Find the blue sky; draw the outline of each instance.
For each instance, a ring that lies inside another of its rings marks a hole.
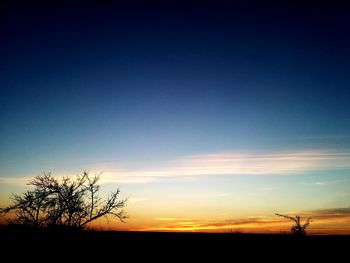
[[[54,6],[43,4],[36,8],[32,6],[7,6],[0,27],[3,37],[1,44],[1,98],[0,178],[5,178],[2,191],[7,193],[10,188],[7,178],[25,178],[48,171],[59,174],[76,174],[86,169],[92,171],[103,170],[114,183],[119,182],[127,195],[150,200],[168,188],[171,202],[178,200],[175,193],[178,189],[188,189],[188,194],[220,193],[233,203],[247,194],[230,196],[227,186],[249,190],[267,198],[271,205],[265,208],[255,199],[250,210],[237,214],[248,215],[273,210],[273,201],[283,197],[283,191],[274,189],[289,189],[288,195],[300,194],[301,198],[275,204],[278,209],[308,210],[344,206],[349,202],[350,117],[349,60],[349,23],[346,12],[338,4],[313,6],[287,3],[271,5],[215,2],[208,1],[200,5],[193,3],[163,3],[101,4],[91,3]],[[288,172],[277,170],[279,159],[267,160],[268,164],[277,168],[269,175],[267,171],[260,177],[250,170],[241,174],[239,169],[220,162],[223,173],[206,166],[206,156],[227,156],[233,163],[244,155],[245,169],[257,164],[254,155],[264,158],[268,155],[303,154],[307,156]],[[130,183],[115,179],[123,172],[128,175],[153,173],[166,175],[149,182]],[[181,171],[195,156],[197,166],[207,167],[208,171],[191,181],[188,173],[180,183]],[[239,211],[244,205],[230,207],[228,203],[222,210]],[[326,154],[315,162],[310,160],[316,154]],[[311,198],[310,206],[302,203],[306,196]],[[196,198],[187,196],[188,203],[196,204]],[[159,204],[156,216],[161,217],[162,210]],[[345,197],[334,197],[335,192],[343,193]],[[153,194],[144,189],[150,187],[154,190]],[[167,173],[172,169],[180,174]],[[217,185],[217,191],[210,188]]]

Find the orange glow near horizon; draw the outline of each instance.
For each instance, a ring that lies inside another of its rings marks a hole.
[[[146,222],[133,222],[133,220],[126,223],[112,222],[106,223],[101,221],[93,226],[98,229],[107,230],[131,231],[154,232],[200,232],[223,233],[247,233],[270,234],[284,234],[289,233],[292,225],[292,221],[280,219],[272,218],[260,218],[244,219],[230,220],[230,222],[210,219],[206,219],[166,218],[155,218]],[[350,216],[346,217],[336,218],[318,218],[312,221],[308,229],[308,233],[314,235],[343,235],[350,234]]]
[[[111,219],[100,219],[91,226],[97,229],[108,230],[143,231],[198,232],[286,233],[290,231],[293,221],[275,216],[275,212],[291,215],[299,215],[303,218],[313,217],[313,221],[307,231],[312,234],[350,234],[350,208],[348,207],[350,194],[348,186],[349,180],[346,168],[350,159],[350,153],[327,150],[310,151],[302,150],[299,151],[255,153],[247,154],[227,152],[187,156],[153,167],[121,169],[101,165],[98,170],[104,171],[101,181],[101,197],[107,197],[108,193],[120,187],[121,191],[120,199],[128,198],[126,212],[130,217],[125,224]],[[22,177],[0,178],[0,208],[11,204],[11,193],[22,193],[30,187],[26,184],[32,176],[28,175]],[[67,174],[62,172],[53,175],[59,178]],[[333,173],[324,173],[324,169]],[[0,223],[4,222],[4,218],[0,218]],[[93,168],[90,173],[96,173]]]
[[[247,233],[270,234],[284,234],[289,233],[293,222],[292,221],[271,217],[254,217],[246,219],[224,220],[218,220],[207,218],[200,219],[188,218],[173,218],[169,217],[159,218],[150,218],[147,220],[138,217],[127,220],[126,224],[111,218],[103,218],[90,225],[91,229],[101,230],[130,231],[153,232],[200,232],[223,233]],[[350,234],[350,216],[328,217],[324,217],[314,214],[314,218],[311,223],[307,233],[314,235],[345,235]],[[0,224],[4,224],[6,220],[11,218],[11,214],[0,219]]]

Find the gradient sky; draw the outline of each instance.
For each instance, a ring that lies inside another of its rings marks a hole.
[[[131,198],[127,210],[130,216],[127,224],[104,222],[104,227],[114,229],[154,230],[245,231],[275,231],[288,230],[285,220],[275,217],[274,212],[309,215],[315,218],[310,230],[316,233],[350,233],[350,28],[349,11],[335,1],[310,5],[303,1],[270,1],[260,4],[250,1],[121,1],[98,3],[91,1],[30,4],[10,0],[0,12],[0,104],[0,205],[8,204],[11,192],[22,192],[28,179],[45,171],[57,176],[78,174],[85,170],[95,173],[103,171],[102,186],[105,192],[120,186],[123,197]]]

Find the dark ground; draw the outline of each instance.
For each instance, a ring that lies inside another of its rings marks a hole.
[[[207,233],[168,233],[134,232],[90,231],[83,232],[51,231],[41,231],[30,229],[7,228],[3,227],[0,231],[2,254],[9,253],[17,260],[36,257],[38,261],[46,262],[59,260],[83,262],[88,261],[107,261],[115,262],[125,260],[135,262],[133,260],[170,262],[187,260],[191,259],[197,261],[211,262],[251,260],[265,260],[277,262],[293,260],[303,261],[330,260],[334,262],[342,261],[348,263],[350,243],[350,236],[308,236],[300,238],[288,235],[236,234],[227,233],[223,234]]]

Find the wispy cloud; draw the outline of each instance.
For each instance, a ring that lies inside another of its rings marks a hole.
[[[156,217],[158,218],[154,218],[154,220],[161,221],[185,221],[192,220],[190,221],[194,220],[191,218],[187,218],[173,217]]]
[[[310,170],[318,170],[328,168],[341,168],[350,167],[350,153],[344,153],[329,151],[305,151],[289,152],[263,153],[235,153],[231,152],[205,155],[191,156],[179,162],[178,168],[176,172],[178,174],[190,175],[233,174],[250,174],[254,175],[267,174],[286,174],[304,172]]]
[[[319,182],[315,182],[314,184],[320,186],[324,186],[328,184],[326,182],[322,182],[318,181]]]
[[[132,230],[149,231],[198,231],[219,232],[236,231],[260,233],[274,232],[278,233],[282,231],[289,231],[291,226],[292,222],[287,219],[280,218],[276,216],[272,215],[270,216],[254,216],[244,219],[231,219],[221,220],[210,218],[199,219],[191,218],[179,218],[175,217],[167,218],[155,218],[156,223],[151,226],[145,226],[136,228]],[[305,218],[312,217],[311,225],[309,229],[310,233],[317,234],[350,234],[350,226],[348,223],[350,220],[350,208],[333,208],[331,209],[324,209],[307,212],[288,212],[285,214],[294,215],[298,215],[302,216],[302,220]]]
[[[322,181],[306,182],[301,182],[301,184],[305,185],[316,186],[320,187],[332,185],[337,184],[345,184],[350,182],[350,178],[348,179],[344,179],[330,180]]]
[[[165,178],[176,178],[196,180],[200,176],[240,175],[287,175],[327,169],[343,169],[350,168],[350,152],[339,152],[332,150],[302,150],[290,152],[271,152],[247,153],[227,152],[188,156],[175,160],[163,163],[160,163],[153,167],[135,168],[122,168],[116,164],[105,164],[89,171],[93,172],[98,172],[103,171],[102,179],[104,183],[146,183]],[[16,182],[22,180],[18,178],[0,178],[1,182]]]
[[[286,223],[274,219],[263,217],[256,217],[258,218],[240,219],[220,220],[220,221],[209,218],[203,219],[177,218],[163,218],[166,220],[162,220],[161,219],[162,223],[155,226],[143,227],[134,230],[149,231],[212,231],[217,232],[230,230],[235,229],[255,230],[255,232],[268,232],[271,225],[282,225]]]
[[[112,170],[110,179],[116,180],[120,179],[131,182],[150,181],[161,178],[175,178],[179,177],[186,178],[196,178],[197,176],[238,175],[286,175],[318,170],[350,168],[350,153],[325,150],[312,151],[310,150],[303,151],[264,153],[243,153],[229,152],[189,156],[165,163],[160,164],[155,168],[133,169],[127,169],[119,171],[119,175],[113,174]]]
[[[286,212],[284,213],[293,216],[298,215],[306,218],[307,217],[311,217],[315,219],[331,219],[343,217],[349,217],[350,219],[350,207],[345,207],[341,208],[333,208],[321,209],[310,211],[292,211]]]
[[[15,177],[0,177],[0,184],[5,184],[20,185],[24,185],[31,181],[35,175],[31,176]]]
[[[350,217],[350,207],[345,207],[347,208],[338,208],[322,209],[314,211],[310,214],[313,216],[319,218],[344,217]]]

